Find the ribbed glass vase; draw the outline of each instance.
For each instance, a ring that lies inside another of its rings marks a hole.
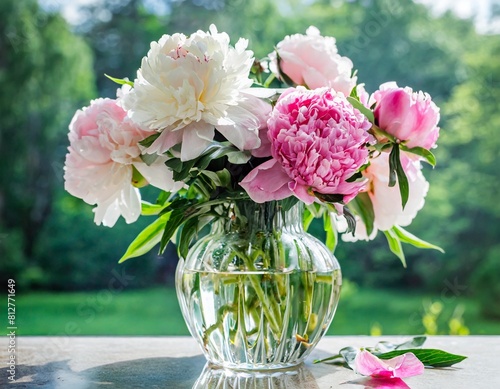
[[[338,302],[341,284],[341,272],[338,262],[324,244],[303,230],[302,225],[303,205],[299,203],[286,211],[282,202],[270,202],[258,204],[249,200],[240,200],[220,206],[221,218],[212,225],[211,233],[199,240],[190,250],[185,260],[181,259],[177,268],[176,281],[177,293],[184,318],[191,333],[200,344],[209,362],[223,367],[241,370],[260,370],[284,368],[296,365],[303,361],[325,333],[331,323]]]

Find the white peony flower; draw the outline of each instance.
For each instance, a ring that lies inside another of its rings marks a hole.
[[[218,33],[215,25],[210,25],[210,33],[199,31],[188,37],[182,34],[165,35],[157,42],[152,42],[148,55],[144,57],[132,90],[124,94],[123,103],[133,121],[148,129],[157,131],[161,134],[145,152],[150,153],[163,153],[175,145],[181,143],[181,159],[185,161],[198,157],[213,140],[215,127],[228,140],[241,150],[254,149],[260,145],[258,133],[259,121],[250,111],[251,103],[244,91],[252,85],[252,80],[248,77],[253,61],[253,53],[247,49],[248,40],[240,39],[233,48],[229,43],[229,36],[225,33]]]
[[[139,190],[133,186],[133,177],[141,176],[150,184],[166,191],[177,191],[183,183],[173,182],[172,173],[165,165],[166,157],[160,157],[149,167],[140,158],[141,151],[138,142],[152,133],[143,130],[127,118],[127,114],[115,99],[98,99],[91,102],[90,106],[76,112],[71,122],[69,137],[70,142],[64,170],[65,188],[72,195],[94,205],[95,223],[111,227],[115,224],[121,214],[128,224],[136,221],[141,212],[141,200]],[[134,173],[134,168],[141,174]]]

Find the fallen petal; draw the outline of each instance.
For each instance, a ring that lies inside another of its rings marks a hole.
[[[357,385],[363,386],[364,389],[411,389],[402,379],[398,378],[382,378],[364,377],[356,380],[348,381],[342,384]]]
[[[424,369],[424,366],[413,353],[407,353],[388,360],[384,360],[380,359],[371,353],[363,349],[357,356],[355,360],[355,371],[360,374],[368,376],[390,378],[397,377],[401,378],[414,376],[423,373]]]

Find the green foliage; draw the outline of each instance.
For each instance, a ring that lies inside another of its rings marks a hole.
[[[124,255],[120,258],[119,263],[121,263],[128,259],[146,254],[161,241],[164,231],[166,223],[170,220],[170,214],[165,214],[154,221],[142,231],[141,231],[130,245]]]
[[[375,123],[374,115],[372,111],[364,106],[359,100],[350,96],[346,98],[352,105],[352,106],[360,111],[371,123]]]
[[[453,89],[450,100],[443,105],[443,123],[437,152],[440,163],[437,170],[429,173],[431,185],[427,203],[434,213],[438,224],[426,223],[422,219],[422,225],[415,225],[416,228],[427,229],[427,236],[440,236],[440,243],[446,250],[446,258],[435,277],[455,279],[468,286],[468,292],[484,296],[490,293],[491,285],[500,284],[500,272],[493,272],[488,285],[471,281],[474,273],[484,267],[492,266],[490,257],[494,257],[495,247],[500,239],[500,226],[498,219],[500,215],[499,190],[499,171],[496,167],[496,162],[500,156],[500,138],[498,134],[500,126],[500,69],[496,64],[500,54],[500,43],[497,36],[476,36],[474,45],[468,45],[461,57],[461,61],[466,67],[463,82]],[[485,309],[488,304],[484,299]]]
[[[163,273],[162,267],[167,266],[171,274],[175,268],[176,260],[170,251],[163,262],[154,254],[145,257],[143,262],[131,261],[119,265],[118,261],[127,245],[140,230],[146,227],[147,219],[128,226],[124,221],[119,221],[112,229],[95,226],[91,217],[91,207],[85,204],[80,200],[62,193],[57,199],[53,213],[45,225],[40,235],[40,240],[35,252],[38,266],[43,274],[43,283],[34,286],[41,288],[64,290],[89,290],[103,288],[108,288],[115,272],[123,272],[133,278],[127,281],[127,288],[149,285],[153,282],[165,282],[167,279]],[[73,230],[68,234],[68,226]],[[170,282],[173,276],[169,276]]]
[[[34,0],[4,0],[0,5],[0,98],[0,153],[4,162],[0,167],[0,219],[9,241],[17,242],[19,250],[7,252],[6,262],[22,264],[22,268],[38,266],[35,255],[40,233],[52,210],[55,190],[62,187],[62,170],[68,124],[74,111],[94,95],[91,52],[81,38],[74,36],[61,16],[42,12]],[[41,280],[36,270],[29,272],[35,284]],[[10,267],[10,276],[21,274],[18,270]],[[3,271],[1,279],[9,276]]]
[[[472,280],[472,282],[474,293],[481,305],[481,312],[487,317],[500,319],[500,245],[496,245],[490,250],[488,255],[484,261],[480,264],[478,269],[474,273]]]
[[[422,323],[425,329],[425,335],[441,335],[445,334],[454,335],[469,335],[470,331],[468,327],[464,323],[463,315],[465,311],[464,305],[460,304],[456,305],[453,311],[447,320],[447,324],[448,330],[444,330],[440,324],[445,318],[443,314],[443,303],[440,301],[431,301],[425,300],[423,303],[423,308]]]
[[[12,229],[7,230],[0,227],[0,258],[3,258],[0,262],[0,273],[2,276],[2,281],[6,285],[8,279],[15,275],[22,275],[25,269],[26,269],[27,263],[26,259],[22,250],[23,242],[22,234],[18,230]],[[23,283],[26,278],[25,276],[19,278],[19,283]],[[26,284],[19,285],[22,287],[28,286]]]
[[[399,145],[393,145],[390,153],[389,160],[389,168],[390,172],[389,185],[390,187],[395,186],[397,181],[401,195],[402,205],[403,210],[408,200],[409,194],[409,187],[408,180],[401,164],[400,155],[400,149]]]
[[[403,354],[410,352],[414,354],[425,366],[434,367],[448,367],[460,362],[466,359],[468,357],[449,353],[441,350],[435,349],[407,349],[405,350],[399,350],[393,351],[378,355],[379,358],[384,359],[390,359]]]
[[[381,359],[390,359],[408,353],[413,353],[426,367],[448,367],[460,362],[468,357],[452,354],[442,350],[422,348],[421,347],[425,342],[426,336],[417,336],[401,344],[394,344],[384,341],[379,343],[373,347],[365,347],[363,348]],[[341,349],[337,355],[314,361],[314,363],[326,363],[342,365],[355,370],[355,360],[360,348],[349,346]]]
[[[4,163],[0,167],[0,275],[18,274],[28,285],[61,288],[97,287],[107,282],[106,276],[134,234],[147,226],[118,226],[110,230],[92,224],[90,207],[75,202],[63,194],[62,167],[67,144],[66,137],[67,126],[75,110],[94,96],[94,74],[100,95],[114,96],[117,86],[103,74],[133,80],[141,59],[148,51],[150,42],[167,33],[207,30],[211,22],[230,35],[233,44],[241,36],[249,38],[249,45],[258,57],[262,57],[287,34],[304,33],[309,25],[316,25],[324,35],[336,36],[340,54],[351,57],[360,79],[367,81],[366,89],[371,93],[385,80],[396,80],[400,86],[413,85],[416,89],[429,92],[442,108],[441,136],[435,153],[440,163],[433,171],[427,165],[424,172],[431,184],[424,208],[412,223],[411,232],[446,249],[446,254],[405,249],[406,270],[386,251],[387,243],[381,233],[374,242],[343,243],[340,238],[335,252],[346,276],[361,284],[375,286],[402,285],[442,291],[446,280],[457,280],[490,306],[487,296],[493,285],[500,285],[500,272],[485,271],[494,267],[500,233],[499,171],[495,164],[499,158],[500,98],[499,35],[483,36],[476,34],[470,21],[458,19],[449,14],[434,19],[425,7],[409,0],[395,1],[385,0],[337,2],[318,0],[313,2],[257,0],[225,0],[222,9],[207,9],[192,1],[171,2],[171,12],[160,16],[152,14],[140,0],[104,1],[87,10],[88,20],[76,29],[90,44],[92,53],[82,39],[74,36],[60,16],[41,13],[35,0],[1,0],[0,5],[0,115],[0,150]],[[137,264],[128,260],[126,266],[144,267],[144,283],[152,280],[157,257],[153,255]],[[322,221],[313,220],[310,229],[315,235],[325,238]],[[476,270],[484,277],[488,274],[492,278],[484,282],[469,279]],[[158,209],[148,208],[147,212],[155,213]],[[96,59],[92,71],[92,54]]]
[[[18,296],[17,305],[22,308],[17,315],[18,326],[20,335],[185,335],[189,334],[179,308],[174,288],[163,288],[136,290],[123,289],[111,292],[105,283],[102,289],[85,292],[24,292]],[[384,334],[398,335],[422,333],[424,329],[419,321],[423,298],[438,298],[439,296],[416,294],[398,290],[378,290],[356,287],[350,282],[348,287],[343,289],[338,309],[333,322],[328,331],[328,335],[368,335],[372,324],[378,322],[384,330]],[[475,301],[462,297],[456,301],[466,306],[465,317],[473,335],[499,335],[498,322],[481,318]],[[66,324],[70,322],[76,322],[76,332],[67,334]],[[445,304],[446,315],[453,309]],[[446,321],[440,319],[439,326],[446,326]],[[133,270],[127,270],[125,274],[134,275]],[[122,266],[139,262],[129,261]],[[141,323],[137,325],[140,317]],[[143,265],[148,261],[142,261]]]

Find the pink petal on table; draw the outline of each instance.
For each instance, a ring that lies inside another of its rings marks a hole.
[[[421,374],[424,370],[424,366],[413,353],[407,353],[388,360],[384,360],[380,359],[371,353],[363,349],[356,357],[355,362],[355,371],[360,374],[375,377],[384,377],[388,378],[397,377],[401,378],[413,376]]]
[[[344,382],[343,384],[357,385],[361,386],[365,389],[411,389],[402,379],[398,378],[381,378],[367,377],[363,377],[358,379],[350,381]]]

